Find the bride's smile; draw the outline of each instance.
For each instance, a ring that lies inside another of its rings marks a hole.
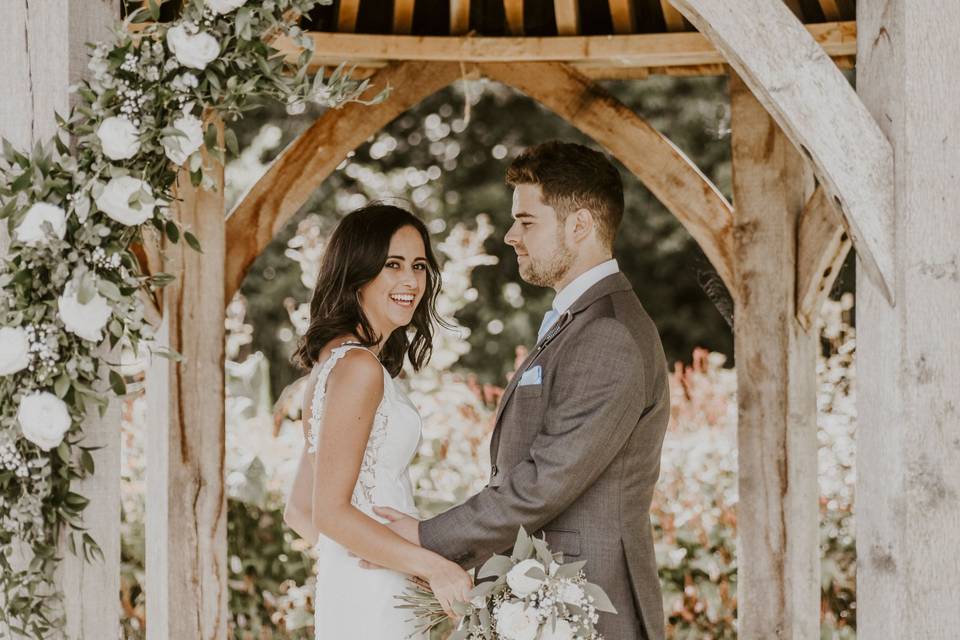
[[[428,264],[423,239],[413,226],[404,226],[397,230],[391,239],[386,262],[378,275],[359,289],[359,296],[363,310],[376,334],[386,337],[398,328],[409,325],[426,289]]]

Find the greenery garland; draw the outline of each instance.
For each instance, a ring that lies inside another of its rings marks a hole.
[[[286,102],[289,113],[301,113],[308,101],[332,107],[361,98],[368,82],[355,82],[339,67],[326,81],[322,72],[311,79],[306,75],[313,42],[298,26],[298,16],[332,0],[188,0],[177,22],[158,24],[160,0],[154,0],[116,27],[112,42],[92,45],[88,78],[73,88],[80,98],[67,118],[57,117],[59,132],[49,143],[23,153],[4,140],[0,165],[0,219],[4,219],[12,242],[0,265],[0,628],[42,639],[54,635],[64,625],[62,599],[53,583],[62,531],[72,552],[92,561],[103,555],[94,539],[85,531],[82,514],[89,500],[75,491],[74,482],[95,473],[91,448],[83,445],[82,421],[92,410],[106,411],[111,394],[126,394],[124,376],[104,356],[119,345],[136,351],[150,333],[137,291],[157,289],[174,279],[167,274],[144,275],[130,245],[143,242],[144,226],[151,226],[176,244],[181,237],[197,251],[200,241],[173,218],[174,186],[179,170],[188,169],[192,184],[212,188],[214,181],[203,173],[200,150],[203,145],[222,163],[226,150],[219,146],[212,116],[234,121],[266,96]],[[288,62],[270,43],[282,34],[304,49],[295,62]],[[236,155],[236,137],[227,129],[224,145]],[[17,558],[28,548],[28,563]]]

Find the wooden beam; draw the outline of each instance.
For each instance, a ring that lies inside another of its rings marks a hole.
[[[835,21],[840,19],[841,15],[840,8],[838,7],[837,0],[818,0],[825,18],[830,21]]]
[[[451,36],[460,36],[465,35],[469,32],[470,16],[470,0],[450,0],[450,32]]]
[[[817,472],[816,335],[805,332],[795,318],[796,227],[813,180],[806,162],[735,73],[730,77],[734,214],[734,266],[739,294],[736,298],[734,330],[738,405],[738,468],[739,498],[737,510],[738,552],[738,632],[742,638],[788,638],[808,640],[819,639],[819,494]]]
[[[893,153],[889,143],[844,76],[828,58],[823,49],[783,3],[766,0],[673,0],[675,6],[726,55],[730,63],[789,137],[812,160],[818,180],[843,213],[854,246],[868,276],[886,292],[888,301],[893,305]]]
[[[554,0],[555,17],[557,28],[557,32],[559,36],[574,36],[580,33],[580,24],[579,9],[577,0]]]
[[[675,9],[669,0],[660,0],[660,3],[664,17],[664,20],[667,30],[671,32],[680,32],[686,30],[686,24],[681,13]]]
[[[337,32],[350,33],[355,32],[359,9],[360,0],[340,0],[337,19]]]
[[[858,262],[856,301],[856,455],[857,637],[862,638],[955,638],[960,627],[960,554],[960,443],[960,225],[958,221],[960,147],[956,144],[960,95],[960,43],[955,30],[960,21],[960,2],[920,3],[910,0],[892,0],[884,2],[857,2],[857,18],[862,28],[856,83],[859,94],[894,147],[896,158],[891,185],[896,189],[895,212],[890,221],[896,245],[893,280],[899,304],[893,309],[886,303],[884,292],[862,274],[864,263]]]
[[[636,30],[636,23],[633,4],[633,0],[609,0],[609,4],[614,32],[619,35],[633,34]]]
[[[214,176],[217,190],[208,192],[191,186],[188,173],[181,170],[175,191],[180,199],[174,215],[201,240],[203,253],[196,252],[182,243],[166,246],[167,268],[177,279],[163,289],[163,318],[156,340],[183,355],[181,363],[154,356],[146,379],[149,426],[147,430],[146,589],[150,621],[146,631],[148,640],[187,638],[219,640],[227,637],[228,611],[225,469],[224,363],[224,280],[225,232],[222,166],[204,152],[204,162]]]
[[[453,63],[429,63],[394,63],[377,72],[372,80],[373,90],[378,91],[384,87],[392,87],[391,97],[377,105],[348,104],[339,109],[329,110],[277,157],[262,178],[249,190],[235,207],[227,219],[227,241],[230,251],[226,258],[225,299],[230,300],[239,287],[249,266],[308,197],[344,159],[353,150],[395,118],[427,97],[461,77],[460,65]]]
[[[0,53],[5,63],[0,69],[0,80],[5,91],[0,103],[0,135],[27,152],[36,143],[47,143],[57,130],[54,112],[67,115],[70,105],[69,87],[87,74],[88,49],[85,43],[107,38],[119,15],[116,3],[64,0],[55,3],[39,2],[5,3],[0,21]],[[95,474],[82,481],[75,481],[70,488],[90,501],[84,512],[84,525],[102,549],[103,558],[92,563],[70,552],[66,540],[74,531],[63,531],[55,553],[62,558],[55,576],[56,587],[63,593],[63,613],[66,619],[61,638],[119,638],[120,536],[120,404],[113,398],[103,418],[95,411],[87,413],[83,421],[81,446],[90,447],[96,469]],[[26,569],[31,560],[29,546],[14,542],[13,569]],[[0,257],[7,251],[6,224],[0,224]],[[115,362],[118,355],[101,349],[97,354]],[[0,626],[0,636],[10,637],[11,628]],[[0,593],[0,608],[8,611],[4,596]],[[37,637],[33,632],[26,635],[13,634],[14,638]]]
[[[494,64],[479,64],[480,72],[489,78],[516,88],[558,114],[605,148],[635,174],[685,227],[696,240],[730,290],[734,293],[731,231],[732,217],[730,205],[716,188],[683,153],[651,125],[596,84],[567,65],[556,63],[524,63]]]
[[[473,62],[552,61],[573,63],[584,62],[605,62],[611,66],[632,67],[668,67],[727,63],[725,56],[706,36],[696,32],[618,36],[527,37],[444,37],[402,36],[311,32],[314,49],[311,65],[316,68],[336,62],[347,62],[365,64],[402,60]],[[805,29],[819,46],[831,57],[856,55],[856,22],[810,24]],[[285,54],[288,60],[296,60],[302,50],[286,37],[278,37],[272,44]]]
[[[823,304],[827,298],[852,245],[843,224],[843,218],[829,199],[822,187],[818,187],[807,203],[799,222],[797,257],[797,319],[805,330],[811,330]]]
[[[393,27],[393,33],[400,35],[409,35],[412,31],[413,20],[415,0],[394,0]]]
[[[507,31],[510,36],[523,36],[524,32],[524,0],[504,0],[505,15],[507,26]]]

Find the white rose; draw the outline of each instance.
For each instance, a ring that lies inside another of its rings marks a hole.
[[[168,29],[166,35],[167,45],[181,64],[187,67],[202,70],[219,55],[220,46],[217,40],[212,36],[203,32],[191,35],[182,24]]]
[[[24,437],[46,451],[58,446],[62,442],[64,434],[70,429],[71,421],[67,405],[54,394],[47,392],[36,392],[22,399],[17,416]]]
[[[1,327],[0,332],[0,375],[9,375],[22,370],[28,366],[31,360],[27,335],[25,330],[19,327]]]
[[[96,134],[100,141],[105,155],[112,160],[124,160],[134,157],[140,148],[139,130],[132,122],[124,118],[114,116],[105,119],[97,129]]]
[[[78,287],[74,280],[67,283],[64,293],[58,299],[58,309],[59,315],[67,330],[84,339],[99,343],[103,337],[101,332],[111,317],[112,310],[106,299],[97,293],[84,305],[78,299]]]
[[[185,134],[185,136],[166,136],[161,140],[167,157],[176,165],[181,166],[191,154],[198,150],[203,143],[203,135],[202,120],[190,114],[186,114],[174,121],[172,126],[176,129]]]
[[[121,176],[110,180],[96,199],[97,207],[114,220],[128,226],[138,225],[149,219],[154,213],[154,203],[152,199],[152,189],[146,182],[130,176]],[[139,189],[147,193],[147,201],[130,205],[130,199]]]
[[[549,620],[544,626],[543,632],[541,633],[540,640],[574,640],[574,628],[565,620],[557,620],[552,630]]]
[[[581,587],[573,583],[563,584],[560,594],[560,597],[563,602],[577,606],[581,605],[585,597],[585,593]]]
[[[544,570],[543,565],[538,561],[534,559],[529,559],[521,562],[514,566],[507,574],[506,580],[513,593],[520,597],[525,597],[538,589],[544,580],[527,576],[526,573],[533,568]]]
[[[223,15],[237,9],[245,4],[247,0],[206,0],[206,6],[219,15]]]
[[[52,225],[55,235],[60,239],[64,238],[66,231],[66,212],[60,207],[44,202],[39,202],[32,205],[28,210],[23,220],[14,231],[14,236],[17,241],[30,246],[34,246],[47,240],[47,236],[42,227],[43,222],[48,222]]]
[[[532,640],[536,638],[539,626],[536,608],[527,609],[522,602],[508,602],[501,605],[496,614],[496,630],[504,640]]]

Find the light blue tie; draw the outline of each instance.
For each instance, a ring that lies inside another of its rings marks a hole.
[[[558,318],[560,314],[556,309],[550,308],[544,316],[538,332],[537,342],[539,343]]]

